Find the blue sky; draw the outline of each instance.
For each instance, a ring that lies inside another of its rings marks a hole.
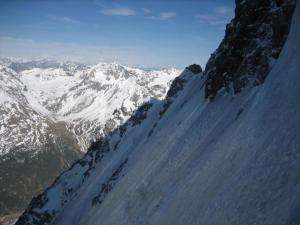
[[[233,16],[234,8],[234,0],[138,0],[75,0],[0,0],[0,57],[39,58],[52,58],[62,60],[80,61],[93,63],[101,61],[114,61],[135,66],[176,67],[181,68],[192,63],[197,63],[204,66],[210,55],[216,48],[224,36],[225,26]]]

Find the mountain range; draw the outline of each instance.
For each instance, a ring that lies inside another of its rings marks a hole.
[[[53,182],[55,177],[85,153],[90,145],[103,136],[107,135],[114,129],[124,123],[137,108],[152,98],[163,100],[172,81],[181,71],[174,69],[168,69],[146,72],[142,70],[128,67],[113,63],[100,63],[96,65],[87,65],[76,63],[64,63],[48,60],[26,61],[2,59],[0,65],[0,181],[0,211],[2,216],[23,211],[31,198]]]

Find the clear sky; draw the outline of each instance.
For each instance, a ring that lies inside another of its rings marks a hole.
[[[113,61],[135,66],[174,67],[182,68],[192,63],[197,63],[204,66],[210,55],[217,47],[224,35],[225,25],[233,18],[234,6],[234,0],[109,0],[0,0],[0,57],[37,58],[48,58],[95,63],[100,61],[105,62]]]

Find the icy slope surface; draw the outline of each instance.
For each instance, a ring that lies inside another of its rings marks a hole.
[[[104,147],[97,149],[102,149],[101,154],[111,154],[100,157],[100,163],[93,164],[98,150],[83,158],[91,163],[79,165],[78,163],[70,170],[63,174],[51,188],[34,200],[17,224],[51,224],[60,225],[82,224],[86,225],[137,224],[190,224],[262,224],[266,225],[299,224],[300,220],[300,179],[299,175],[300,167],[300,107],[299,102],[300,88],[300,30],[300,7],[298,4],[293,20],[292,28],[286,44],[271,72],[262,86],[245,90],[237,96],[219,94],[212,103],[203,102],[199,104],[199,100],[204,98],[203,90],[198,89],[204,83],[199,76],[189,77],[184,89],[177,94],[177,98],[164,101],[160,107],[150,108],[146,118],[142,124],[126,131],[120,143],[115,151],[104,151]],[[88,176],[83,176],[88,164],[92,166]],[[110,146],[114,144],[114,135],[109,138]],[[68,187],[77,187],[69,192]],[[84,177],[84,181],[79,181]]]

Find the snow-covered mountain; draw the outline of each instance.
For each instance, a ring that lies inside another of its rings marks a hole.
[[[75,63],[62,63],[48,60],[28,61],[12,61],[7,59],[1,60],[0,71],[0,190],[0,216],[18,211],[23,210],[33,196],[48,186],[59,173],[70,166],[72,162],[84,154],[89,146],[98,139],[108,134],[115,128],[123,124],[137,108],[152,98],[163,100],[172,81],[181,72],[175,69],[168,69],[146,72],[142,70],[128,67],[113,63],[102,63],[95,65],[86,65]]]
[[[18,63],[14,62],[9,65],[9,68],[3,68],[3,77],[2,81],[3,90],[10,89],[15,89],[11,92],[12,97],[8,94],[6,98],[3,96],[2,101],[14,99],[24,102],[32,109],[36,112],[54,121],[65,122],[70,132],[74,134],[82,151],[85,151],[92,141],[121,124],[127,119],[137,107],[151,98],[162,99],[165,95],[169,85],[174,78],[179,75],[179,71],[175,69],[169,69],[148,72],[123,66],[115,63],[108,64],[104,63],[93,66],[88,66],[76,64],[60,64],[56,62],[45,61]],[[1,148],[3,154],[7,153],[10,149]],[[6,101],[10,103],[15,101]]]
[[[190,67],[174,80],[164,100],[152,99],[143,105],[121,126],[92,145],[85,156],[57,178],[49,188],[32,200],[28,208],[18,220],[17,225],[49,224],[62,225],[84,224],[89,225],[133,224],[137,225],[164,224],[192,225],[207,224],[234,224],[295,225],[300,223],[300,209],[299,205],[300,187],[300,107],[299,102],[300,88],[300,8],[299,1],[294,14],[290,33],[289,28],[296,1],[250,0],[237,0],[236,16],[227,27],[225,38],[208,63],[204,73],[198,68]],[[275,25],[279,16],[285,19],[278,35]],[[233,59],[224,65],[223,58],[237,55],[238,60]],[[239,45],[240,33],[249,29],[251,33],[244,33],[245,38]],[[258,61],[253,60],[254,53]],[[258,45],[262,39],[264,44]],[[264,63],[260,64],[260,58]]]

